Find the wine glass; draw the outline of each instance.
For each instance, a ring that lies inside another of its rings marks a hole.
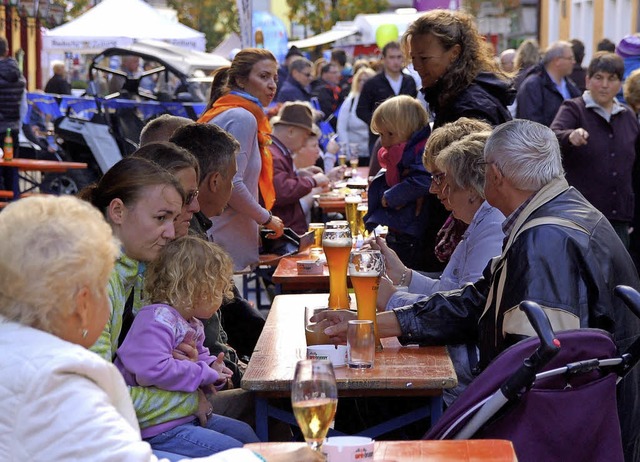
[[[330,361],[324,360],[302,360],[297,362],[292,388],[291,397],[293,412],[307,444],[314,450],[320,451],[323,442],[334,419],[337,406],[337,387],[333,367]]]

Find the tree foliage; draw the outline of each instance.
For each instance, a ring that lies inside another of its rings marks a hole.
[[[232,32],[239,33],[239,19],[235,0],[167,0],[169,6],[177,11],[179,21],[184,24],[205,34],[209,48],[214,48]]]
[[[388,6],[387,0],[287,0],[287,3],[290,8],[289,19],[302,25],[310,27],[315,34],[330,30],[337,21],[346,21],[353,20],[357,14],[370,13],[378,13],[384,11]]]

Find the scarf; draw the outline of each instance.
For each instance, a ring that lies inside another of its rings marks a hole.
[[[258,124],[257,137],[259,147],[261,155],[261,169],[259,179],[259,190],[267,210],[271,210],[275,202],[275,189],[273,183],[273,160],[270,152],[268,146],[271,142],[271,127],[268,119],[259,103],[253,98],[249,99],[250,95],[238,92],[234,92],[218,98],[211,109],[210,109],[197,120],[198,123],[207,123],[221,113],[229,109],[240,107],[245,109],[254,115]]]

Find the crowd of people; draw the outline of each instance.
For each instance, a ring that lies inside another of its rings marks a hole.
[[[0,214],[0,371],[1,383],[0,453],[11,459],[75,460],[89,454],[92,460],[179,460],[202,457],[212,461],[265,460],[242,445],[259,441],[252,428],[255,404],[239,384],[264,324],[264,316],[233,286],[233,274],[256,266],[262,244],[261,229],[270,231],[264,239],[278,239],[288,227],[300,235],[308,229],[314,195],[342,178],[346,167],[336,166],[338,153],[352,145],[360,166],[370,166],[366,229],[388,226],[387,238],[373,237],[367,244],[383,253],[387,268],[378,293],[378,328],[381,336],[395,336],[403,343],[447,346],[458,377],[458,387],[445,393],[448,406],[504,350],[533,332],[517,305],[525,299],[540,303],[555,330],[598,328],[610,332],[622,350],[640,336],[640,323],[612,293],[617,284],[640,289],[637,267],[640,257],[637,155],[640,150],[640,36],[627,36],[611,50],[598,51],[583,69],[584,46],[579,40],[553,42],[541,54],[534,39],[494,57],[470,15],[460,11],[432,10],[410,25],[400,40],[385,44],[378,63],[350,61],[343,50],[334,50],[329,61],[313,62],[293,47],[281,65],[268,49],[245,48],[214,74],[209,103],[197,121],[165,114],[149,122],[141,133],[139,150],[112,166],[100,180],[74,197],[31,197],[11,203]],[[640,461],[640,371],[631,371],[618,386],[618,409],[625,460]],[[0,107],[2,129],[14,127],[24,83],[7,57],[0,59],[0,75],[10,84]],[[345,342],[349,311],[318,314],[332,322],[325,332],[336,342]],[[320,461],[321,455],[306,449],[270,457],[269,461]],[[63,68],[57,68],[48,88],[66,92]],[[323,140],[322,125],[337,131],[337,139]],[[269,118],[267,109],[278,102],[277,116]],[[6,55],[6,42],[0,37],[0,56]],[[140,61],[124,61],[134,73]],[[289,428],[272,429],[289,438]]]

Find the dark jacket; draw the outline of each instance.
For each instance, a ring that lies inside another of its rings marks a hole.
[[[71,95],[71,86],[64,77],[54,74],[51,78],[47,83],[44,89],[45,93]]]
[[[308,225],[304,212],[300,203],[300,199],[310,193],[315,185],[315,181],[310,177],[301,177],[294,171],[293,160],[290,152],[276,137],[272,135],[272,143],[269,147],[273,160],[273,183],[275,188],[276,200],[271,212],[283,221],[285,227],[293,229],[297,234],[302,235],[307,231]]]
[[[20,106],[26,83],[26,81],[19,69],[16,61],[12,58],[0,59],[0,132],[4,133],[8,127],[17,132],[20,125]]]
[[[381,72],[370,79],[363,85],[356,110],[356,115],[369,126],[370,126],[373,113],[379,104],[391,97],[396,96],[384,72]],[[402,81],[399,94],[408,95],[413,97],[417,96],[417,90],[415,80],[410,76],[402,74]],[[370,132],[369,141],[369,145],[370,151],[378,136]]]
[[[387,186],[384,170],[380,170],[368,188],[368,212],[364,218],[367,229],[370,231],[378,225],[384,225],[405,234],[420,238],[424,235],[430,218],[425,200],[428,195],[431,182],[430,176],[426,171],[422,162],[422,153],[427,139],[430,134],[430,128],[428,126],[413,134],[411,138],[406,145],[398,167],[400,174],[400,182],[392,187]],[[382,196],[386,199],[389,207],[381,207]]]
[[[631,110],[626,105],[622,111],[612,115],[609,122],[593,110],[586,107],[583,97],[564,101],[551,125],[551,129],[556,133],[562,151],[563,165],[565,169],[567,181],[584,195],[587,200],[610,220],[631,222],[634,216],[634,196],[632,176],[640,130],[637,119]],[[576,128],[583,128],[589,133],[588,144],[581,146],[573,146],[569,141],[569,136]]]
[[[546,126],[550,126],[564,99],[547,73],[543,65],[535,66],[522,83],[518,91],[517,98],[517,105],[516,114],[517,118],[529,119],[542,124]],[[574,83],[569,79],[565,78],[567,84],[567,88],[571,98],[575,98],[581,95],[580,91]]]
[[[402,330],[400,342],[439,345],[476,342],[479,348],[481,365],[485,366],[501,351],[532,332],[526,318],[516,307],[522,300],[530,300],[540,304],[550,316],[554,328],[560,330],[577,327],[602,328],[614,334],[618,346],[624,349],[640,335],[640,322],[613,292],[616,285],[623,284],[639,289],[640,282],[631,258],[608,221],[575,189],[559,178],[546,185],[525,208],[517,220],[500,257],[494,258],[486,268],[480,281],[457,291],[436,294],[428,300],[394,310]],[[639,374],[637,368],[620,384],[618,402],[624,442],[627,446],[638,438],[640,426]],[[560,218],[563,224],[549,223],[549,218]],[[536,227],[534,219],[542,219]]]
[[[334,115],[342,103],[343,99],[340,87],[332,84],[321,79],[318,79],[311,83],[311,92],[313,96],[317,97],[320,109],[324,114],[324,120],[328,120],[334,131],[337,129],[337,116]]]
[[[569,78],[576,86],[580,91],[580,92],[584,92],[586,89],[586,69],[580,65],[576,63],[571,74],[570,74]]]
[[[276,97],[276,102],[299,101],[310,101],[311,95],[302,85],[291,76],[289,76],[284,82],[281,87]]]
[[[440,89],[440,84],[428,89],[422,89],[431,111],[435,113],[434,129],[447,123],[455,121],[462,117],[481,119],[494,126],[511,120],[511,116],[507,108],[515,98],[515,91],[511,83],[500,79],[493,74],[484,72],[479,74],[469,86],[463,90],[451,101],[441,108],[438,100]]]

